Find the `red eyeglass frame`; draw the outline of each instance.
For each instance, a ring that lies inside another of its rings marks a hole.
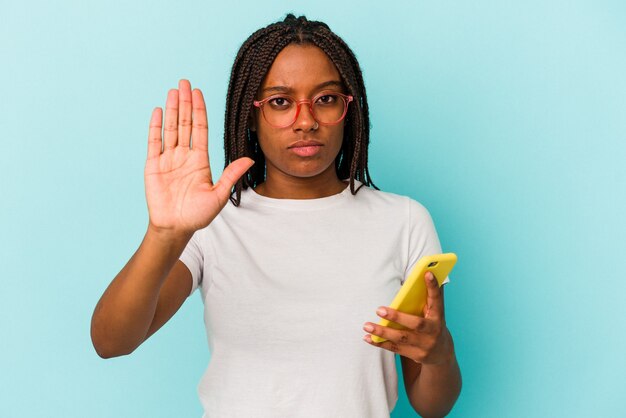
[[[299,115],[302,103],[308,103],[311,115],[318,124],[326,126],[338,125],[346,116],[349,104],[355,99],[352,95],[347,95],[342,93],[325,91],[318,94],[311,99],[296,100],[293,96],[281,94],[278,94],[270,96],[261,100],[255,100],[253,103],[254,106],[261,109],[265,121],[271,126],[275,128],[285,128],[291,126],[296,122]],[[320,97],[331,94],[341,96],[344,100],[345,105],[343,114],[338,121],[331,123],[325,123],[318,120],[317,119],[313,110],[313,103]],[[295,115],[293,121],[283,126],[275,125],[269,122],[264,111],[264,106],[269,100],[280,97],[292,100],[297,106]]]

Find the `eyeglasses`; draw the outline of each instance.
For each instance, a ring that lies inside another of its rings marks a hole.
[[[348,104],[353,100],[353,96],[347,95],[341,93],[328,91],[320,93],[311,99],[297,100],[291,96],[279,94],[268,97],[259,101],[254,101],[254,106],[260,108],[266,121],[274,128],[284,128],[292,125],[297,119],[300,112],[300,105],[307,103],[310,111],[314,119],[321,125],[333,125],[337,124],[343,120],[347,114]]]

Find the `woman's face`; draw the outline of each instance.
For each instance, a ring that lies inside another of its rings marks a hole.
[[[256,108],[253,126],[256,130],[260,146],[265,156],[268,180],[276,177],[307,178],[322,176],[337,179],[334,162],[341,148],[343,138],[344,120],[335,125],[319,125],[314,119],[307,104],[302,104],[297,118],[293,125],[283,128],[275,128],[267,123],[260,109]],[[262,84],[257,98],[260,100],[273,95],[282,94],[291,96],[296,100],[311,99],[319,93],[326,91],[344,93],[340,76],[334,64],[320,48],[312,45],[304,45],[290,44],[278,54]]]

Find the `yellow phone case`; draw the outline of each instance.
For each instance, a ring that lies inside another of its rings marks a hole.
[[[440,287],[451,271],[457,260],[456,254],[452,253],[446,253],[422,257],[412,270],[393,300],[389,307],[396,310],[413,315],[423,316],[423,310],[427,300],[427,290],[424,277],[427,271],[431,271],[434,275]],[[406,328],[403,326],[383,318],[379,321],[379,325],[401,330]],[[375,335],[371,335],[372,341],[377,343],[386,341],[386,339]]]

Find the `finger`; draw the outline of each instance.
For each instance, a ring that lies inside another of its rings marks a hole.
[[[179,92],[175,89],[171,89],[168,93],[165,112],[164,137],[164,142],[163,149],[166,150],[175,148],[177,144],[178,128],[178,110]]]
[[[199,89],[194,89],[192,93],[193,118],[192,131],[192,148],[207,151],[208,149],[208,125],[206,107],[202,93]]]
[[[405,344],[400,344],[396,342],[392,341],[386,341],[379,343],[377,343],[372,340],[370,335],[366,335],[363,339],[364,341],[373,346],[381,348],[401,355],[410,359],[417,359],[425,357],[425,354],[422,349],[418,347]]]
[[[161,134],[162,126],[162,109],[158,107],[152,111],[150,124],[149,128],[148,143],[148,153],[147,158],[149,159],[157,157],[160,155],[162,147],[162,138]]]
[[[382,307],[377,310],[377,315],[394,323],[401,325],[407,329],[419,333],[430,333],[434,331],[435,327],[433,323],[427,319],[414,315],[412,315],[398,311],[388,307]],[[382,328],[390,329],[392,328],[376,325],[376,329],[379,330]],[[384,338],[388,338],[387,337],[380,335]]]
[[[232,162],[226,167],[219,180],[215,185],[215,190],[217,194],[219,202],[223,205],[225,205],[230,196],[232,188],[239,178],[246,173],[247,170],[254,164],[254,160],[247,157],[243,157]]]
[[[443,292],[432,272],[427,272],[424,279],[425,279],[427,290],[427,308],[425,312],[425,317],[429,319],[440,320],[444,318]]]
[[[192,124],[192,98],[190,82],[187,80],[180,80],[179,85],[179,98],[178,121],[178,146],[185,147],[189,147],[190,143]]]
[[[370,333],[372,335],[380,337],[388,341],[394,342],[398,344],[406,344],[420,346],[426,344],[421,344],[421,339],[426,339],[426,334],[420,334],[411,330],[400,330],[368,322],[363,325],[363,330]]]

